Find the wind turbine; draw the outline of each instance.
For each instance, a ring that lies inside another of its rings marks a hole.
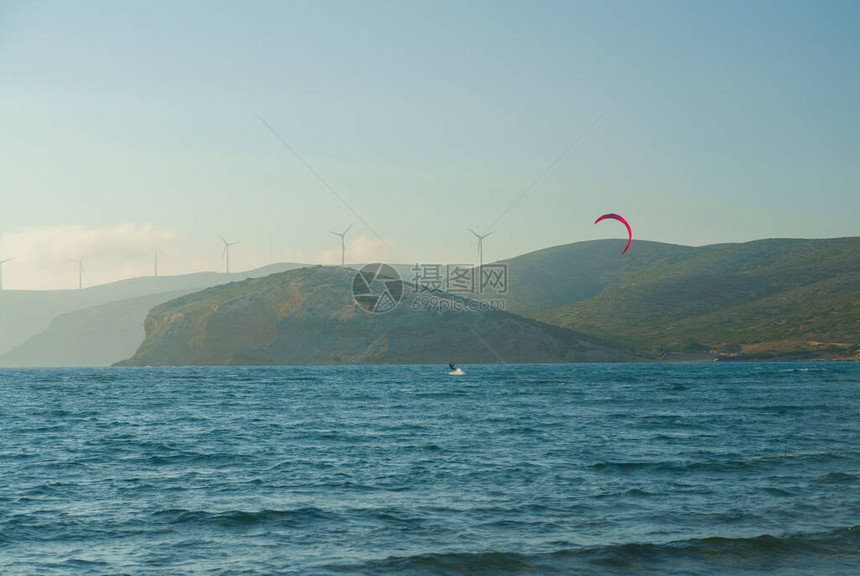
[[[14,257],[10,257],[3,260],[0,260],[0,290],[2,290],[2,265],[5,263],[14,259]]]
[[[488,232],[482,235],[479,234],[470,228],[470,232],[475,235],[478,240],[479,265],[479,269],[482,269],[483,263],[483,240],[487,237],[493,233],[493,231]]]
[[[351,228],[351,224],[343,233],[339,233],[331,231],[329,232],[332,234],[340,237],[342,246],[342,261],[341,265],[345,267],[345,237],[347,233]]]
[[[226,273],[229,274],[229,259],[230,247],[238,244],[241,242],[227,242],[219,233],[218,235],[224,244],[224,249],[222,253],[222,259],[226,258]]]
[[[70,261],[77,262],[78,264],[79,286],[79,290],[83,289],[82,288],[82,277],[84,270],[82,262],[83,263],[84,257],[79,259],[74,259]]]
[[[155,249],[154,252],[154,276],[158,278],[158,256],[159,254],[166,255],[163,251],[159,249]]]

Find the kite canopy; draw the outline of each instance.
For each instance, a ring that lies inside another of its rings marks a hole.
[[[595,224],[605,219],[614,219],[622,223],[626,226],[628,233],[629,238],[627,244],[622,252],[623,255],[626,252],[630,245],[632,241],[632,231],[630,226],[626,220],[621,216],[617,214],[613,213],[608,213],[601,216],[595,220]]]

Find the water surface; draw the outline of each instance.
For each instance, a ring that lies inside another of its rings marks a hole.
[[[860,571],[860,365],[845,363],[776,364],[716,364],[688,365],[583,365],[465,366],[466,376],[450,377],[445,366],[206,368],[0,370],[0,573],[5,574],[657,574],[846,574]]]

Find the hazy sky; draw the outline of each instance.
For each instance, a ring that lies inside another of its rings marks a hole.
[[[605,211],[627,216],[636,238],[695,245],[773,237],[858,236],[860,207],[860,2],[605,1],[601,2],[0,2],[0,258],[17,257],[4,267],[4,288],[62,288],[76,285],[76,258],[85,257],[86,285],[152,272],[152,249],[164,249],[159,269],[169,274],[222,268],[219,233],[240,243],[230,255],[234,271],[275,261],[338,262],[340,240],[327,232],[354,226],[348,238],[348,260],[440,263],[475,261],[476,253],[468,228],[485,231],[587,130],[587,134],[496,225],[484,248],[486,262],[562,243],[624,235],[621,224],[592,221]],[[370,225],[365,225],[256,117],[255,111]]]

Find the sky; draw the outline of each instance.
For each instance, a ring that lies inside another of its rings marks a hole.
[[[860,2],[732,1],[310,2],[69,2],[0,0],[0,255],[4,289],[60,289],[77,287],[78,259],[84,259],[84,286],[152,273],[156,248],[162,275],[224,269],[220,234],[232,243],[232,272],[275,262],[340,263],[340,239],[329,232],[347,229],[347,262],[470,263],[478,250],[469,229],[494,232],[484,243],[485,263],[564,243],[627,235],[618,222],[592,223],[600,215],[612,211],[628,218],[636,238],[694,246],[774,237],[821,238],[860,235],[860,108]]]

